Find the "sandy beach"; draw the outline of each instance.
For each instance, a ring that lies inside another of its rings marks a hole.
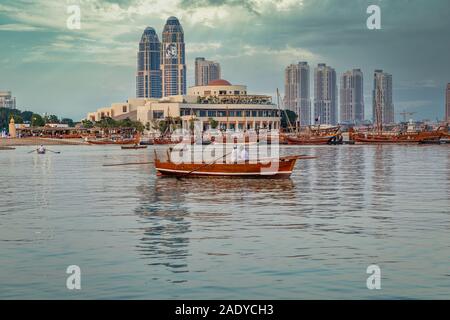
[[[34,146],[42,144],[45,145],[89,145],[82,139],[57,139],[47,138],[30,137],[26,138],[4,138],[0,139],[0,147],[13,146]]]

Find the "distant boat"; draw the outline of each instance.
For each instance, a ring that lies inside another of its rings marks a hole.
[[[4,146],[0,146],[0,150],[15,150],[15,148],[13,147]]]
[[[99,145],[123,145],[136,144],[140,142],[136,139],[131,139],[125,140],[119,139],[121,140],[103,139],[105,140],[88,140],[86,141],[90,144]]]
[[[121,149],[127,150],[130,149],[146,149],[147,147],[147,145],[134,145],[130,146],[121,146]]]

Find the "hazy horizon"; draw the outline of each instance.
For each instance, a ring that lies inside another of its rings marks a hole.
[[[147,26],[154,27],[160,38],[164,23],[169,16],[178,16],[185,33],[188,86],[194,85],[194,60],[198,55],[221,63],[223,78],[235,84],[245,84],[252,93],[275,95],[277,87],[284,93],[284,70],[287,65],[307,60],[311,68],[311,81],[314,67],[319,63],[325,63],[335,68],[338,77],[347,70],[359,68],[364,72],[365,118],[371,120],[372,80],[374,69],[381,69],[393,75],[396,120],[400,120],[402,110],[417,112],[410,118],[435,120],[444,118],[445,85],[450,82],[450,36],[450,3],[446,0],[437,0],[430,3],[417,0],[376,1],[356,0],[349,2],[322,0],[286,0],[280,1],[258,0],[241,1],[231,0],[125,0],[121,1],[99,0],[37,0],[32,2],[21,0],[3,0],[0,6],[1,67],[0,90],[10,90],[17,99],[17,108],[40,113],[46,112],[79,120],[88,112],[135,96],[136,55],[141,34]],[[366,28],[367,7],[373,4],[380,5],[382,30],[370,30]],[[81,30],[71,30],[66,27],[68,5],[79,5],[81,9]],[[315,90],[311,82],[311,98]]]

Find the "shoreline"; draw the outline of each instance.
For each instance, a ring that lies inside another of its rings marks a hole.
[[[4,138],[0,139],[0,147],[23,146],[34,146],[42,144],[45,145],[90,145],[82,139],[58,139],[48,138],[30,137],[25,138]]]

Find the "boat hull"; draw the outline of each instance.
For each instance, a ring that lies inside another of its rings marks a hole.
[[[268,163],[251,163],[247,162],[237,163],[216,163],[212,164],[192,163],[187,163],[177,164],[170,162],[161,162],[157,160],[155,162],[155,168],[158,175],[163,176],[186,177],[223,177],[246,178],[289,178],[293,171],[297,158],[295,157],[287,157]]]
[[[285,139],[287,139],[287,143],[290,145],[325,145],[330,144],[333,137],[328,136],[324,137],[307,137],[303,138],[297,137],[291,137],[289,136]]]

